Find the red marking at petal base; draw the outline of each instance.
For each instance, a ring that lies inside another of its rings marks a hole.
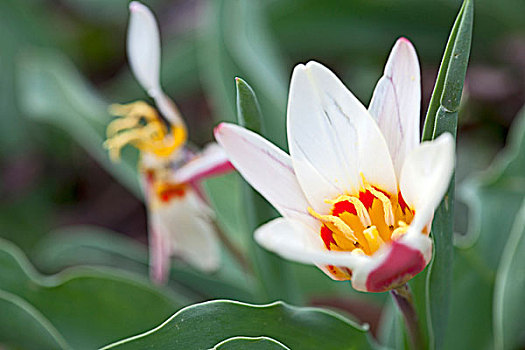
[[[340,202],[335,203],[332,211],[332,215],[337,216],[343,212],[347,212],[356,215],[358,214],[354,205],[348,201],[342,201]]]
[[[359,195],[359,200],[362,202],[366,209],[369,209],[372,205],[373,201],[375,198],[375,197],[371,192],[367,190],[366,192],[360,192]]]
[[[401,192],[399,190],[398,197],[398,202],[403,212],[406,212],[406,210],[408,207],[408,206],[405,201],[403,197]]]
[[[176,186],[162,191],[159,195],[161,201],[165,202],[169,202],[171,199],[184,197],[185,193],[186,195],[186,190],[185,186]]]
[[[387,257],[375,270],[371,271],[366,282],[366,287],[369,292],[384,292],[396,287],[405,283],[424,269],[426,265],[423,255],[418,251],[398,242],[393,242]]]
[[[330,247],[330,243],[336,244],[335,240],[333,238],[333,233],[329,228],[324,225],[321,228],[321,237],[324,243],[326,248],[331,251]]]

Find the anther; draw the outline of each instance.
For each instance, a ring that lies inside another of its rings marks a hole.
[[[390,200],[385,194],[380,191],[377,190],[368,184],[365,184],[365,188],[369,191],[377,198],[382,202],[383,206],[385,221],[387,225],[391,226],[393,225],[395,221],[393,211],[392,204]]]

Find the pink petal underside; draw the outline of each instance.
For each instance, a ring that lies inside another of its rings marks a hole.
[[[234,170],[234,168],[223,149],[217,144],[214,143],[209,145],[200,153],[180,168],[175,171],[173,180],[176,182],[183,183],[187,182],[194,183],[201,181],[209,177],[218,176]]]
[[[380,265],[370,272],[366,281],[366,289],[370,292],[383,292],[405,283],[424,269],[426,264],[423,254],[419,251],[397,242],[393,242],[387,256]]]

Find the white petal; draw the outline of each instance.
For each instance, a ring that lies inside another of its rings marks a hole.
[[[369,108],[370,113],[376,120],[387,142],[398,179],[405,158],[419,143],[420,107],[421,94],[420,69],[416,52],[410,41],[401,37],[394,46],[386,64],[383,77],[379,81],[374,92]]]
[[[150,92],[150,96],[155,100],[155,103],[161,114],[173,125],[180,126],[185,128],[185,123],[177,107],[173,101],[160,90],[154,94]]]
[[[154,16],[148,7],[136,1],[132,1],[129,6],[130,12],[130,20],[128,30],[127,45],[128,57],[131,68],[136,78],[146,91],[150,94],[156,95],[160,90],[160,82],[159,78],[160,70],[160,38],[158,26]]]
[[[173,175],[172,180],[179,183],[199,181],[207,177],[219,175],[234,169],[222,147],[215,143],[211,143],[205,147],[204,150],[183,166],[175,171]]]
[[[406,203],[417,212],[411,225],[420,230],[430,221],[435,210],[441,201],[449,185],[454,170],[455,156],[455,148],[454,139],[450,133],[444,133],[435,140],[428,142],[423,142],[408,155],[403,166],[401,174],[400,185],[401,192]]]
[[[159,110],[164,117],[174,125],[185,125],[176,106],[170,98],[166,96],[162,90],[160,83],[160,62],[161,56],[160,37],[158,25],[152,12],[144,5],[136,1],[132,1],[129,6],[130,12],[130,21],[128,29],[127,48],[129,62],[134,75],[138,81],[147,92],[149,96],[153,98]]]
[[[149,211],[148,215],[149,225],[149,253],[150,275],[153,281],[160,284],[164,283],[168,276],[171,264],[171,253],[172,255],[171,244],[169,234],[166,234],[164,227],[161,223],[162,219],[155,211]]]
[[[239,126],[232,124],[222,123],[216,128],[215,133],[216,140],[224,149],[233,165],[250,184],[260,193],[285,217],[294,218],[312,223],[316,221],[308,214],[307,209],[309,205],[298,183],[291,163],[290,156],[257,134]]]
[[[290,152],[298,179],[311,205],[318,211],[326,211],[328,206],[322,202],[326,199],[334,197],[342,193],[356,193],[361,187],[360,172],[364,175],[368,182],[392,193],[397,191],[396,179],[386,143],[380,131],[366,109],[331,71],[317,62],[309,62],[306,66],[298,65],[294,70],[291,83],[288,107],[288,136]]]
[[[219,242],[210,215],[209,209],[189,187],[183,198],[172,198],[169,203],[153,210],[157,211],[160,218],[158,226],[161,234],[168,236],[173,254],[180,257],[190,264],[204,271],[212,271],[218,268],[220,261],[220,255]]]
[[[306,264],[344,266],[353,270],[365,264],[369,261],[369,257],[356,255],[348,252],[330,251],[326,250],[319,234],[298,221],[284,218],[277,218],[258,228],[255,232],[255,240],[263,247],[287,259]]]

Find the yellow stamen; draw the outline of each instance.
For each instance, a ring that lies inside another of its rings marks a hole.
[[[377,190],[368,184],[365,184],[365,189],[369,191],[377,198],[382,202],[383,206],[384,213],[385,219],[385,223],[390,226],[394,224],[395,220],[394,218],[393,209],[391,201],[385,194],[380,191]]]
[[[403,210],[397,195],[384,192],[379,188],[369,185],[363,177],[363,187],[356,195],[342,194],[333,199],[324,201],[332,207],[326,215],[317,214],[310,206],[307,211],[325,226],[322,230],[321,235],[326,247],[330,250],[347,251],[357,254],[372,255],[382,247],[401,237],[407,233],[414,214],[413,210],[407,207]],[[331,230],[330,235],[325,229]]]
[[[363,231],[363,233],[369,245],[371,253],[373,253],[378,250],[383,243],[384,243],[380,236],[379,237],[379,232],[376,227],[377,226],[371,226]]]
[[[358,248],[357,248],[353,250],[352,249],[352,253],[358,255],[366,255],[364,251],[362,249]]]
[[[407,232],[409,227],[405,222],[400,220],[398,223],[399,227],[395,229],[392,233],[391,238],[392,240],[396,240],[402,237]]]
[[[330,215],[321,215],[315,212],[312,208],[308,207],[308,211],[310,214],[324,223],[331,229],[333,228],[342,233],[345,237],[349,239],[353,242],[357,242],[357,238],[356,238],[352,229],[340,218],[336,216]]]
[[[166,157],[170,155],[185,143],[187,136],[185,125],[172,125],[168,128],[165,122],[160,117],[154,108],[142,101],[139,101],[125,105],[114,105],[110,106],[110,113],[120,117],[109,124],[106,131],[108,139],[103,145],[109,150],[112,160],[120,160],[120,150],[128,144],[135,146],[139,150],[152,153],[160,157]]]

